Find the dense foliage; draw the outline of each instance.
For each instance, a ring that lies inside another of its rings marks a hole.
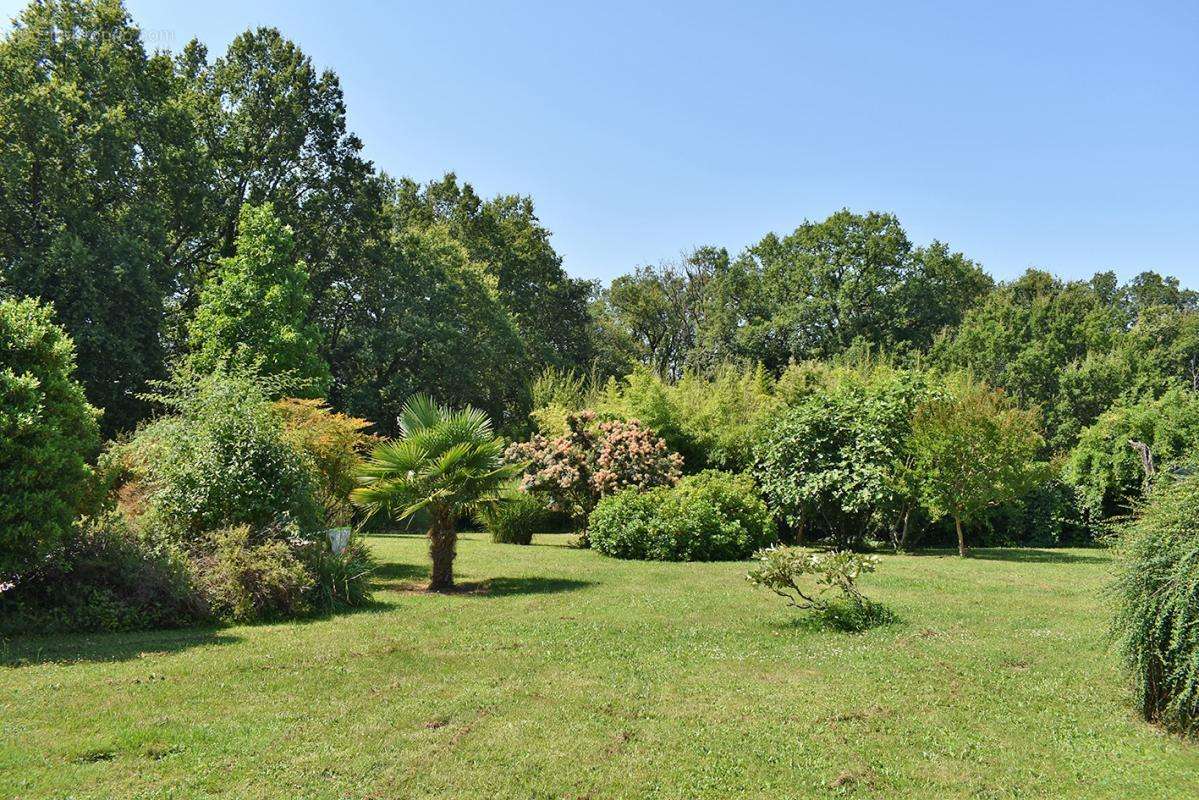
[[[0,593],[0,619],[6,620],[2,626],[19,631],[102,630],[107,631],[175,627],[208,619],[207,609],[193,589],[191,568],[179,550],[158,546],[131,529],[119,514],[107,514],[79,521],[66,536],[60,548],[34,568],[23,573],[9,591]]]
[[[53,322],[52,308],[29,300],[0,300],[0,507],[0,581],[38,563],[58,544],[93,494],[90,484],[92,471],[88,464],[98,447],[97,412],[86,401],[81,387],[75,377],[75,351],[70,337]]]
[[[310,595],[315,582],[288,542],[277,538],[263,538],[253,535],[249,526],[241,525],[210,532],[195,561],[195,570],[198,592],[212,617],[221,621],[243,623],[299,616],[311,611]]]
[[[335,526],[350,523],[353,511],[349,496],[357,484],[357,471],[366,453],[377,443],[377,437],[365,432],[372,426],[368,421],[334,412],[316,399],[283,398],[272,405],[281,418],[286,437],[291,445],[310,460],[315,467],[317,499],[323,509],[326,523]]]
[[[794,531],[798,540],[825,535],[840,547],[859,547],[867,536],[889,529],[911,505],[913,491],[905,481],[904,460],[907,437],[914,408],[927,391],[921,377],[881,370],[860,380],[848,380],[824,392],[812,393],[770,425],[758,445],[756,473],[768,502]]]
[[[306,532],[316,529],[323,521],[314,462],[290,442],[280,414],[269,401],[269,386],[246,370],[221,370],[203,375],[181,370],[159,397],[170,412],[143,428],[127,443],[119,446],[119,455],[133,480],[143,484],[150,526],[172,540],[194,543],[207,532],[243,524],[256,532],[290,520]]]
[[[591,546],[600,552],[617,558],[692,561],[732,560],[742,558],[775,539],[775,530],[769,511],[760,498],[751,477],[713,471],[706,471],[684,478],[675,487],[662,487],[646,492],[628,489],[600,501],[589,517],[588,533]]]
[[[1124,662],[1132,677],[1138,705],[1145,718],[1160,722],[1173,731],[1194,731],[1199,723],[1199,478],[1189,475],[1181,479],[1163,481],[1139,507],[1136,518],[1123,530],[1121,546],[1123,561],[1115,590],[1118,607],[1113,630]]]
[[[1017,407],[1004,393],[965,376],[957,376],[947,383],[944,391],[923,401],[915,411],[909,445],[922,502],[933,517],[949,516],[954,520],[960,556],[968,554],[962,525],[976,521],[983,511],[1018,497],[1045,475],[1044,468],[1034,460],[1043,442],[1035,412]]]
[[[260,371],[267,375],[288,375],[300,392],[321,397],[329,387],[329,369],[317,352],[319,344],[315,328],[306,319],[312,301],[307,291],[308,276],[304,266],[295,261],[293,235],[279,220],[270,204],[259,206],[244,205],[239,218],[235,255],[222,261],[200,289],[198,306],[189,324],[188,343],[196,371],[210,371],[224,364]]]
[[[1084,430],[1070,454],[1065,473],[1066,480],[1075,487],[1092,521],[1098,522],[1129,513],[1157,470],[1168,467],[1173,460],[1193,456],[1199,448],[1199,393],[1177,386],[1157,398],[1148,398],[1135,402],[1120,402],[1103,412],[1095,423]],[[1149,449],[1143,454],[1138,448],[1141,444]]]

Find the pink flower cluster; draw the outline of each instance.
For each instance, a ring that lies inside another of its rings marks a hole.
[[[529,442],[512,444],[505,454],[510,462],[528,462],[520,487],[526,491],[543,495],[549,500],[551,508],[580,520],[590,513],[600,498],[630,488],[641,490],[676,484],[681,474],[682,457],[669,451],[663,440],[636,420],[598,422],[595,412],[588,410],[569,415],[567,434],[551,439],[536,434]]]

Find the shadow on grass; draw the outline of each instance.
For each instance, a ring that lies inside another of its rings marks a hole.
[[[561,578],[526,577],[516,578],[498,577],[482,581],[480,585],[482,593],[494,596],[502,596],[559,593],[578,590],[594,585],[591,581]]]
[[[456,587],[445,594],[451,594],[498,597],[519,595],[548,594],[578,590],[594,585],[591,581],[564,578],[534,577],[491,577],[478,580],[458,581]],[[374,575],[374,590],[380,590],[423,593],[430,578],[430,566],[426,564],[413,564],[390,562],[377,566]]]
[[[1083,563],[1106,563],[1109,559],[1104,556],[1062,551],[1053,549],[1011,547],[971,549],[968,558],[976,560],[1006,561],[1020,563],[1049,563],[1060,564]],[[956,550],[944,549],[946,550],[914,550],[909,555],[919,556],[959,557]]]
[[[405,584],[416,581],[428,582],[430,575],[430,566],[422,564],[411,564],[395,562],[388,562],[377,565],[373,574],[375,588],[397,588],[396,584]]]
[[[96,662],[116,662],[139,658],[144,654],[170,654],[194,648],[236,643],[242,638],[215,628],[191,628],[115,633],[66,634],[48,636],[21,636],[0,640],[0,666],[13,668],[50,663],[62,664]]]
[[[840,602],[833,602],[824,612],[811,611],[800,612],[779,628],[817,632],[863,633],[873,629],[902,623],[902,619],[889,608],[879,603],[871,603],[866,609],[860,609],[849,604]]]

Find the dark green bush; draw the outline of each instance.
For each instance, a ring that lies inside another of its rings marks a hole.
[[[479,522],[490,535],[493,542],[529,545],[533,535],[550,529],[552,513],[541,500],[523,492],[518,492],[506,502],[486,507],[479,515]]]
[[[153,546],[128,528],[118,515],[111,514],[78,522],[60,549],[37,569],[21,577],[8,592],[0,593],[0,619],[4,619],[8,630],[39,631],[108,631],[174,627],[200,621],[206,617],[206,610],[194,593],[185,559],[176,551]]]
[[[640,492],[635,489],[626,489],[618,494],[602,499],[588,517],[587,537],[589,546],[607,555],[619,558],[667,560],[669,553],[668,548],[662,548],[657,529],[657,513],[662,501],[662,490]]]
[[[774,528],[768,511],[750,477],[709,470],[683,479],[677,486],[639,493],[630,490],[601,501],[590,517],[589,536],[592,547],[607,555],[621,558],[693,561],[731,560],[744,558],[774,540]]]
[[[242,623],[302,616],[313,611],[312,594],[316,582],[297,554],[297,547],[287,540],[274,538],[257,543],[249,527],[242,525],[212,532],[206,545],[192,560],[192,570],[197,589],[211,616],[223,622]]]
[[[313,607],[320,611],[334,611],[342,608],[363,606],[372,599],[371,583],[377,563],[370,549],[360,536],[353,535],[340,553],[334,553],[327,539],[323,537],[301,545],[298,550],[299,556],[313,579],[310,596]]]
[[[88,463],[99,446],[98,412],[87,403],[82,388],[75,378],[75,349],[72,340],[53,320],[53,309],[30,299],[0,301],[0,461],[0,581],[15,578],[41,562],[69,532],[76,513],[85,512],[91,489],[92,472]]]
[[[316,467],[309,456],[295,445],[285,428],[279,412],[269,401],[270,388],[250,371],[218,371],[202,376],[180,371],[160,399],[172,413],[141,429],[131,441],[119,447],[132,475],[144,485],[149,517],[144,521],[147,527],[190,547],[214,530],[246,524],[255,533],[288,520],[304,532],[317,529],[323,513],[317,497]]]
[[[1155,487],[1132,521],[1123,528],[1120,543],[1122,561],[1115,591],[1117,606],[1112,630],[1125,666],[1131,674],[1139,708],[1146,719],[1162,723],[1169,730],[1188,733],[1199,729],[1199,474],[1176,480],[1163,480]]]

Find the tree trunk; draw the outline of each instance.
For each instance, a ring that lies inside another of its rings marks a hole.
[[[955,515],[954,519],[955,523],[958,540],[959,550],[959,555],[964,558],[968,556],[968,549],[965,543],[961,522],[959,517]]]
[[[901,532],[896,547],[897,552],[906,551],[910,530],[911,517],[913,512],[911,508],[907,508],[904,513]]]
[[[428,586],[428,591],[446,591],[454,588],[453,563],[456,553],[456,531],[451,517],[447,515],[436,515],[429,532],[429,550],[432,563],[431,581]]]

